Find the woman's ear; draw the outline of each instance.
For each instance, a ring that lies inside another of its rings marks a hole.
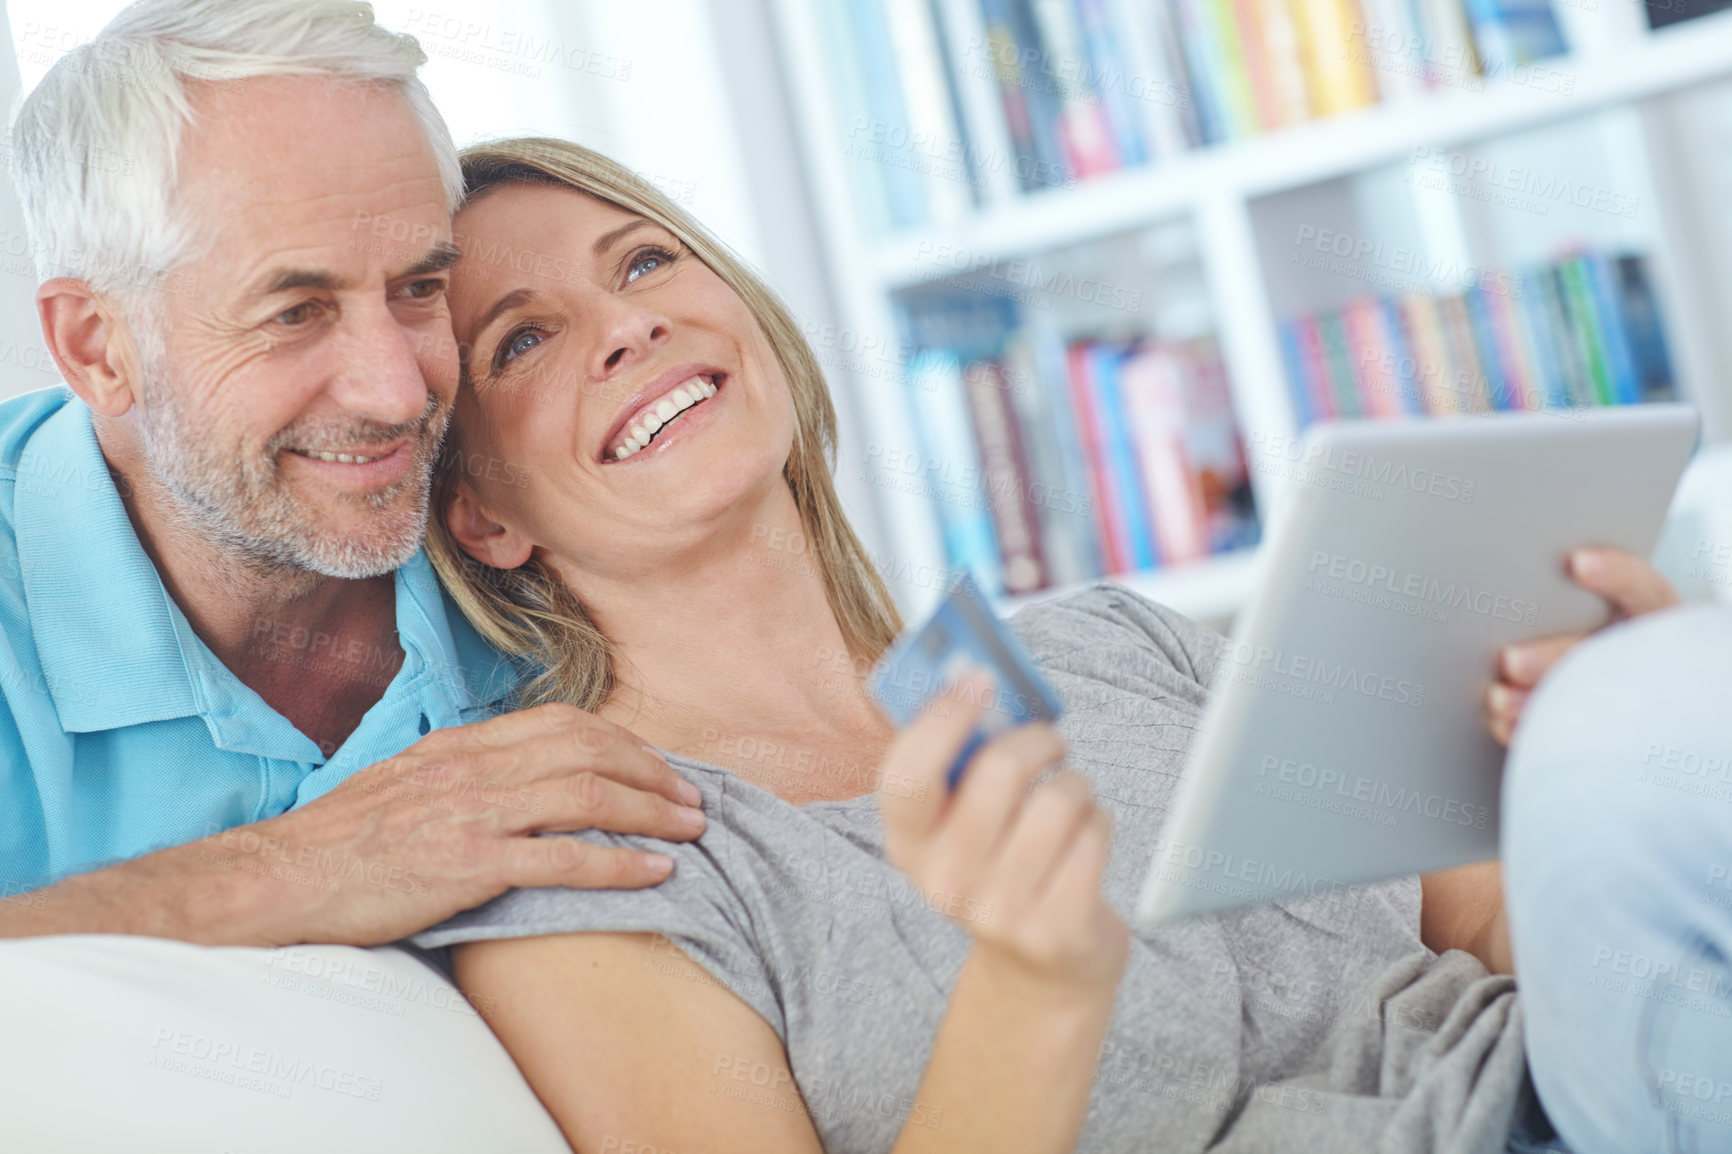
[[[534,545],[519,532],[493,519],[466,483],[460,481],[456,484],[443,512],[446,527],[457,544],[473,559],[494,568],[506,570],[518,568],[530,558]]]

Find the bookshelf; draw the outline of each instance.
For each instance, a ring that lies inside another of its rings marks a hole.
[[[1693,245],[1693,215],[1701,212],[1675,188],[1681,151],[1690,147],[1668,115],[1669,100],[1732,77],[1732,13],[1711,15],[1650,31],[1637,2],[1554,0],[1553,9],[1570,52],[1471,86],[1443,86],[1247,137],[1196,147],[1057,187],[1023,190],[1005,166],[976,173],[966,203],[947,195],[927,223],[887,227],[869,199],[833,61],[834,30],[809,0],[774,0],[777,31],[842,324],[816,340],[834,386],[845,391],[866,442],[864,468],[921,444],[920,415],[906,398],[906,307],[946,285],[1011,296],[1035,324],[1110,335],[1139,326],[1164,340],[1212,337],[1224,365],[1240,429],[1247,442],[1294,437],[1302,428],[1279,328],[1298,308],[1331,309],[1366,291],[1365,284],[1292,264],[1295,230],[1328,228],[1484,269],[1533,262],[1572,244],[1641,253],[1663,323],[1677,392],[1703,410],[1706,441],[1732,440],[1732,386],[1712,284]],[[1420,189],[1413,180],[1414,158],[1441,152],[1487,164],[1538,156],[1555,179],[1599,193],[1601,210],[1535,207],[1520,213],[1455,192]],[[947,38],[955,115],[971,149],[990,157],[1014,153],[995,77],[965,61],[957,46],[985,43],[979,0],[930,0],[933,23]],[[1148,570],[1113,573],[1115,579],[1195,617],[1220,622],[1230,618],[1255,581],[1253,549]],[[954,557],[932,492],[869,475],[883,553],[905,572],[942,570]],[[1144,307],[1135,318],[1023,291],[1018,267],[1089,273],[1136,288]],[[933,581],[908,581],[892,571],[889,580],[905,607],[917,612],[938,595]],[[1281,482],[1253,468],[1249,478],[1264,522],[1282,500]],[[1012,605],[1062,593],[1072,581],[1005,601]],[[907,20],[911,0],[885,0]]]

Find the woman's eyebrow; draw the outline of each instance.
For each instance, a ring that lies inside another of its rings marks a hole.
[[[501,314],[524,305],[534,298],[534,290],[521,288],[507,294],[494,303],[483,316],[475,329],[477,335],[485,332],[488,328]]]
[[[652,227],[654,223],[644,218],[637,218],[624,225],[603,235],[597,239],[592,248],[593,255],[600,256],[621,238],[639,228],[644,227]]]

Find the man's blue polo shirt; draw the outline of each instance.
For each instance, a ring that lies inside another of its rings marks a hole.
[[[510,693],[518,673],[479,637],[442,593],[427,558],[419,553],[395,575],[397,628],[404,662],[353,734],[330,758],[225,667],[191,629],[139,542],[94,436],[89,409],[62,386],[0,402],[0,896],[15,894],[87,870],[276,815],[323,794],[357,770],[397,754],[431,729],[485,718]]]

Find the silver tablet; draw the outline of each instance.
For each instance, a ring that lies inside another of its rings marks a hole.
[[[1264,467],[1288,478],[1288,497],[1266,544],[1258,588],[1222,653],[1209,705],[1138,905],[1140,925],[1258,901],[1341,895],[1356,884],[1496,857],[1502,749],[1486,732],[1481,701],[1501,645],[1604,623],[1606,606],[1566,578],[1564,558],[1576,545],[1607,544],[1647,557],[1656,543],[1671,496],[1696,442],[1697,416],[1687,405],[1646,405],[1600,410],[1318,425],[1307,440],[1254,445]]]

